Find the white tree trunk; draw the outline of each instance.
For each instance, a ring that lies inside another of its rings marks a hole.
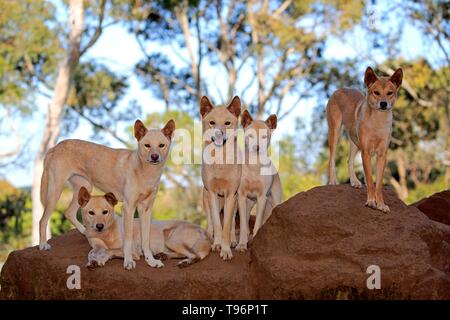
[[[47,119],[39,149],[34,162],[34,170],[32,188],[31,194],[32,198],[32,245],[37,245],[39,242],[39,221],[43,212],[43,208],[40,199],[40,187],[43,168],[43,160],[47,151],[55,145],[60,133],[60,124],[66,102],[69,92],[74,69],[77,67],[79,61],[81,36],[83,31],[83,0],[69,0],[70,22],[70,31],[67,55],[59,68],[54,91],[53,97],[48,107]]]

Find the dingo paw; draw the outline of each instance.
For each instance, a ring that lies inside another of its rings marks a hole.
[[[232,255],[231,248],[229,247],[225,247],[223,245],[220,253],[220,257],[224,260],[230,260],[232,259]]]
[[[40,243],[39,245],[39,249],[42,250],[49,250],[51,249],[51,245],[50,245],[46,242],[44,243]]]
[[[357,179],[355,180],[351,180],[351,185],[353,188],[357,188],[358,189],[362,187],[362,183]]]
[[[379,210],[385,213],[391,212],[390,211],[390,210],[388,206],[386,204],[382,203],[378,203],[376,207]]]
[[[247,244],[241,243],[239,243],[236,247],[236,251],[243,252],[245,252],[247,249]]]
[[[125,259],[123,265],[124,269],[129,270],[131,270],[135,268],[136,266],[136,262],[133,260],[129,260]]]
[[[190,266],[192,263],[193,262],[189,259],[185,259],[181,261],[176,265],[180,268],[184,268]]]
[[[154,268],[160,268],[164,267],[164,265],[162,261],[153,258],[147,257],[146,256],[145,260],[149,266],[150,266]]]
[[[376,203],[375,200],[367,200],[365,204],[365,206],[369,207],[373,209],[377,209]]]

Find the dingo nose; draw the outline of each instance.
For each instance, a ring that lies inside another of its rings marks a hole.
[[[260,148],[260,146],[258,144],[256,147],[256,151],[259,152]]]
[[[151,154],[151,160],[153,161],[157,161],[159,159],[159,155],[157,154]]]
[[[382,109],[386,109],[387,107],[387,102],[386,101],[382,101],[380,102],[380,106]]]
[[[96,224],[96,227],[98,231],[102,231],[103,227],[104,229],[104,224]]]

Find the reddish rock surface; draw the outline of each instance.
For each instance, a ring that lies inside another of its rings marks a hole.
[[[51,240],[52,251],[42,252],[35,247],[11,253],[2,270],[0,282],[1,288],[0,297],[4,299],[242,299],[381,299],[385,298],[406,299],[450,299],[450,226],[432,221],[416,208],[407,206],[397,198],[392,190],[384,189],[386,203],[391,207],[391,214],[386,214],[364,207],[365,190],[356,190],[347,185],[320,187],[298,194],[277,207],[268,222],[264,225],[251,245],[249,252],[243,254],[235,252],[232,262],[224,262],[214,253],[191,267],[180,269],[175,266],[176,261],[167,261],[163,269],[151,269],[141,260],[134,271],[123,271],[121,260],[113,260],[105,266],[91,271],[84,267],[89,249],[87,242],[76,230]],[[67,277],[66,270],[69,265],[79,265],[81,269],[81,290],[68,290],[66,286]],[[381,269],[381,290],[368,290],[366,286],[368,265],[378,265]]]
[[[431,219],[445,224],[450,225],[450,190],[446,190],[435,194],[429,197],[423,199],[412,205],[414,206],[424,213]]]

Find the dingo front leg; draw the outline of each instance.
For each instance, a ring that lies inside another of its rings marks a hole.
[[[365,205],[371,208],[376,209],[376,204],[374,194],[374,185],[372,176],[371,163],[371,157],[369,152],[367,151],[362,151],[362,157],[364,172],[365,179],[367,187],[367,200]]]
[[[377,170],[375,198],[376,204],[376,208],[381,211],[385,213],[387,213],[391,210],[389,208],[384,202],[382,191],[383,181],[384,172],[386,161],[386,153],[385,151],[382,155],[378,155],[377,158]]]
[[[231,260],[232,256],[231,247],[230,245],[231,243],[230,239],[231,235],[231,225],[234,214],[235,203],[236,201],[235,194],[231,195],[227,194],[225,195],[224,214],[224,222],[222,238],[221,249],[220,256],[225,260]]]
[[[256,210],[256,219],[253,231],[253,238],[255,237],[259,229],[261,228],[264,216],[264,211],[267,200],[267,196],[264,194],[262,195],[257,197]]]
[[[212,219],[213,227],[213,231],[214,239],[212,247],[212,251],[219,251],[221,247],[222,233],[222,227],[220,219],[220,212],[219,201],[218,197],[214,192],[208,191],[208,199],[210,207]]]
[[[140,219],[141,225],[140,223],[141,229],[141,245],[145,259],[145,260],[149,266],[159,268],[165,265],[159,260],[155,259],[151,250],[150,249],[150,238],[152,213],[151,210],[156,196],[156,192],[152,192],[148,199],[146,199],[144,204],[138,206],[138,211]]]
[[[246,203],[247,205],[247,200],[244,194],[239,194],[238,199],[239,205],[240,227],[239,245],[236,248],[237,251],[241,251],[242,252],[246,250],[247,250],[248,236],[248,227],[247,208]]]
[[[124,227],[124,237],[123,248],[124,260],[123,265],[125,269],[130,270],[136,267],[136,263],[133,259],[132,254],[133,242],[132,244],[133,238],[133,222],[135,207],[136,209],[135,201],[124,201],[124,215],[123,219]]]

